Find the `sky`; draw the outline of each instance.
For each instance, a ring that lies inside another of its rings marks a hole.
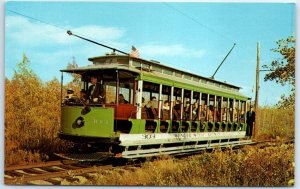
[[[69,35],[65,31],[70,30],[76,34],[129,53],[133,44],[139,51],[140,57],[147,60],[155,60],[169,66],[187,71],[209,78],[235,43],[236,45],[215,76],[216,80],[222,81],[242,87],[241,92],[254,100],[255,94],[256,51],[257,43],[260,43],[260,65],[269,64],[279,56],[270,50],[276,47],[276,41],[296,34],[295,15],[295,4],[289,3],[232,3],[174,2],[87,2],[25,2],[20,1],[14,2],[10,1],[5,3],[5,77],[11,79],[18,63],[22,60],[22,53],[26,54],[30,61],[31,67],[41,80],[48,81],[55,78],[60,79],[60,69],[64,69],[74,56],[79,66],[91,64],[88,60],[89,57],[101,56],[112,51]],[[267,72],[260,72],[260,92],[259,102],[260,106],[276,104],[282,94],[288,95],[291,87],[278,85],[273,81],[264,82],[264,76]]]

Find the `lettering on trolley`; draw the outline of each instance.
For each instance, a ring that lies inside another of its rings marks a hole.
[[[145,139],[155,139],[155,134],[142,134],[142,138]]]

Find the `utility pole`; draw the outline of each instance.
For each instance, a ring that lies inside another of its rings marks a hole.
[[[254,124],[255,122],[254,128],[252,132],[254,132],[252,136],[253,136],[254,140],[256,139],[259,125],[258,108],[259,108],[258,104],[259,90],[259,76],[260,68],[259,70],[260,60],[260,45],[258,41],[257,46],[257,57],[256,74],[256,85],[255,102],[255,120]]]

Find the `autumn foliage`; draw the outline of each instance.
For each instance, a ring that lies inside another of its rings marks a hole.
[[[38,77],[30,68],[28,58],[23,54],[23,60],[19,63],[12,79],[11,80],[5,79],[5,164],[17,164],[23,162],[34,162],[48,159],[50,155],[65,148],[65,142],[60,141],[57,137],[57,133],[60,126],[60,82],[56,79],[43,83]]]
[[[265,75],[264,81],[270,81],[275,80],[275,81],[283,86],[287,84],[291,86],[291,94],[288,96],[282,95],[278,105],[279,108],[286,109],[295,108],[295,67],[296,47],[295,49],[296,40],[294,36],[291,36],[286,39],[283,39],[276,41],[277,47],[273,49],[270,49],[279,57],[272,61],[270,65],[263,65],[263,67],[268,69],[272,71],[271,72]]]

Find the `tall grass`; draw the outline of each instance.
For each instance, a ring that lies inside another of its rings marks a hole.
[[[272,107],[261,107],[257,115],[258,121],[258,125],[257,133],[258,139],[289,139],[294,138],[295,114],[293,110],[289,109],[279,109]]]
[[[290,181],[294,178],[294,145],[283,145],[276,147],[270,147],[263,149],[248,147],[238,151],[227,150],[227,151],[216,150],[211,153],[205,153],[181,160],[175,159],[171,157],[163,158],[160,160],[152,162],[146,162],[140,169],[120,169],[100,171],[88,180],[83,180],[72,183],[66,183],[64,184],[85,185],[110,185],[117,186],[121,185],[126,186],[288,186]]]

